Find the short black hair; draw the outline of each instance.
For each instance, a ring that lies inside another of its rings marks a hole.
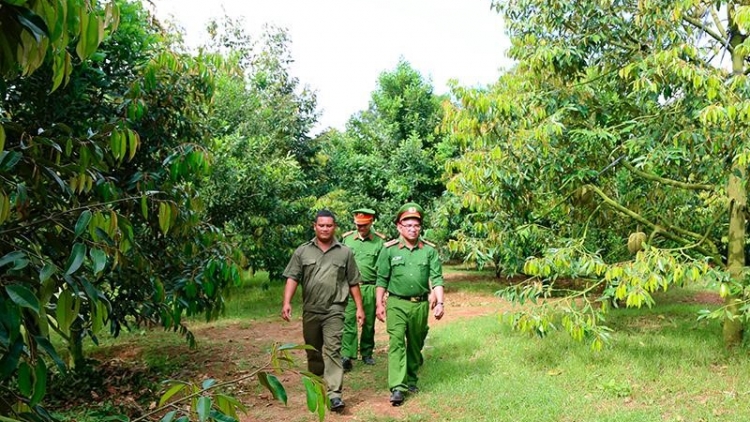
[[[319,217],[331,217],[333,220],[334,224],[336,224],[336,217],[334,213],[327,209],[321,209],[316,213],[315,217],[314,222],[317,223]]]

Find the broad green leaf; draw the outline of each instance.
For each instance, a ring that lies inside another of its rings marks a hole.
[[[221,422],[238,422],[238,419],[237,419],[226,414],[215,410],[211,410],[210,415],[211,418],[216,421]]]
[[[314,350],[316,349],[312,346],[307,344],[300,344],[288,343],[278,347],[279,352],[280,351],[287,350]]]
[[[139,139],[138,135],[135,131],[129,130],[128,133],[128,142],[129,156],[129,160],[133,159],[136,153],[139,142]]]
[[[202,382],[202,389],[205,390],[210,388],[216,384],[216,380],[214,379],[207,379]]]
[[[282,402],[286,405],[287,403],[287,395],[285,389],[281,383],[275,375],[271,374],[267,374],[267,381],[271,388],[270,389],[274,397]]]
[[[72,249],[72,252],[66,264],[65,275],[70,275],[79,269],[84,260],[86,252],[86,246],[81,243],[75,243]]]
[[[53,359],[60,372],[65,373],[67,368],[61,358],[58,354],[55,349],[47,338],[40,336],[34,336],[34,339],[37,345],[41,347],[41,349],[45,351],[49,357]]]
[[[144,219],[148,219],[148,204],[146,195],[141,196],[141,211],[144,218]]]
[[[104,299],[99,298],[96,303],[92,317],[92,332],[95,334],[100,332],[104,325],[108,317],[108,309]]]
[[[4,127],[1,123],[0,125],[0,152],[4,151],[4,148],[6,139],[6,135]]]
[[[207,396],[201,396],[197,402],[197,408],[196,410],[200,421],[202,422],[208,419],[212,404],[211,398]]]
[[[162,407],[165,403],[167,403],[169,399],[186,387],[186,384],[182,383],[178,383],[174,385],[160,398],[158,407]]]
[[[57,268],[54,264],[50,263],[45,263],[45,264],[40,271],[40,282],[44,283],[45,282],[53,275]]]
[[[15,251],[7,254],[1,258],[0,259],[0,267],[2,267],[10,263],[26,257],[26,253],[19,251]]]
[[[317,390],[314,382],[313,382],[307,377],[303,377],[303,382],[305,389],[306,393],[307,405],[309,411],[314,413],[317,409],[317,402],[318,398],[317,395]]]
[[[106,253],[102,250],[97,248],[93,248],[88,252],[91,258],[94,266],[94,274],[98,274],[105,268],[107,261],[107,257]]]
[[[75,226],[75,233],[74,238],[78,237],[87,229],[92,216],[91,210],[84,210],[79,217]]]
[[[27,362],[23,362],[19,365],[17,374],[19,391],[26,397],[31,397],[33,390],[33,383],[31,366]]]
[[[174,419],[177,413],[177,411],[175,410],[173,410],[164,415],[164,417],[159,421],[162,422],[172,422]]]
[[[0,360],[0,381],[3,381],[11,375],[16,369],[22,352],[24,348],[24,344],[23,340],[19,338],[13,344],[9,350],[5,352]]]
[[[159,205],[159,212],[158,218],[160,229],[165,236],[170,228],[171,215],[171,209],[167,203],[161,202]]]
[[[5,287],[6,292],[11,300],[17,305],[21,307],[33,310],[38,314],[40,307],[39,301],[35,294],[25,286],[17,284],[12,284]]]
[[[78,315],[80,307],[80,299],[68,290],[62,290],[59,294],[56,306],[56,318],[59,330],[65,335],[69,335],[69,329],[73,321]]]
[[[33,407],[37,404],[40,403],[46,393],[47,383],[48,377],[48,373],[46,365],[43,359],[37,359],[37,363],[35,368],[34,385],[34,392],[32,397],[31,397],[29,405]]]

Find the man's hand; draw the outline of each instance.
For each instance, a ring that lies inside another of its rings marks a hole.
[[[378,303],[376,307],[376,318],[382,322],[385,322],[385,313],[386,315],[385,307],[383,303]]]
[[[437,303],[437,298],[434,292],[435,291],[431,291],[428,300],[430,304],[430,309],[434,309]]]
[[[292,309],[291,304],[287,303],[282,306],[282,308],[281,317],[286,321],[290,321],[291,317]]]
[[[365,314],[363,309],[362,308],[358,308],[356,312],[356,316],[358,325],[360,327],[362,327],[365,321]]]
[[[443,317],[444,313],[444,307],[443,303],[438,303],[436,300],[434,307],[434,311],[433,313],[436,319],[440,320]]]

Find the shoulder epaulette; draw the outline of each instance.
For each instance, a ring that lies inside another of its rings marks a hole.
[[[399,240],[397,239],[393,239],[393,240],[386,242],[385,242],[383,246],[386,247],[390,247],[398,244],[399,242]]]
[[[349,231],[343,234],[342,237],[343,238],[344,238],[356,232],[356,231],[352,230],[354,231]]]
[[[437,248],[436,244],[430,241],[425,239],[421,239],[423,243],[424,243],[434,248]]]
[[[386,239],[386,235],[382,233],[375,231],[374,234],[382,239]]]

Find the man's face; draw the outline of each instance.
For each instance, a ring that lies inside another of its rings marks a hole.
[[[398,223],[397,227],[400,234],[403,238],[410,242],[415,242],[419,238],[421,227],[421,221],[416,218],[406,218]]]
[[[322,216],[317,218],[314,227],[317,240],[325,243],[329,241],[333,238],[335,232],[336,226],[333,217]]]
[[[360,236],[364,238],[365,237],[369,235],[371,229],[372,223],[368,223],[366,224],[355,224],[358,232]]]

